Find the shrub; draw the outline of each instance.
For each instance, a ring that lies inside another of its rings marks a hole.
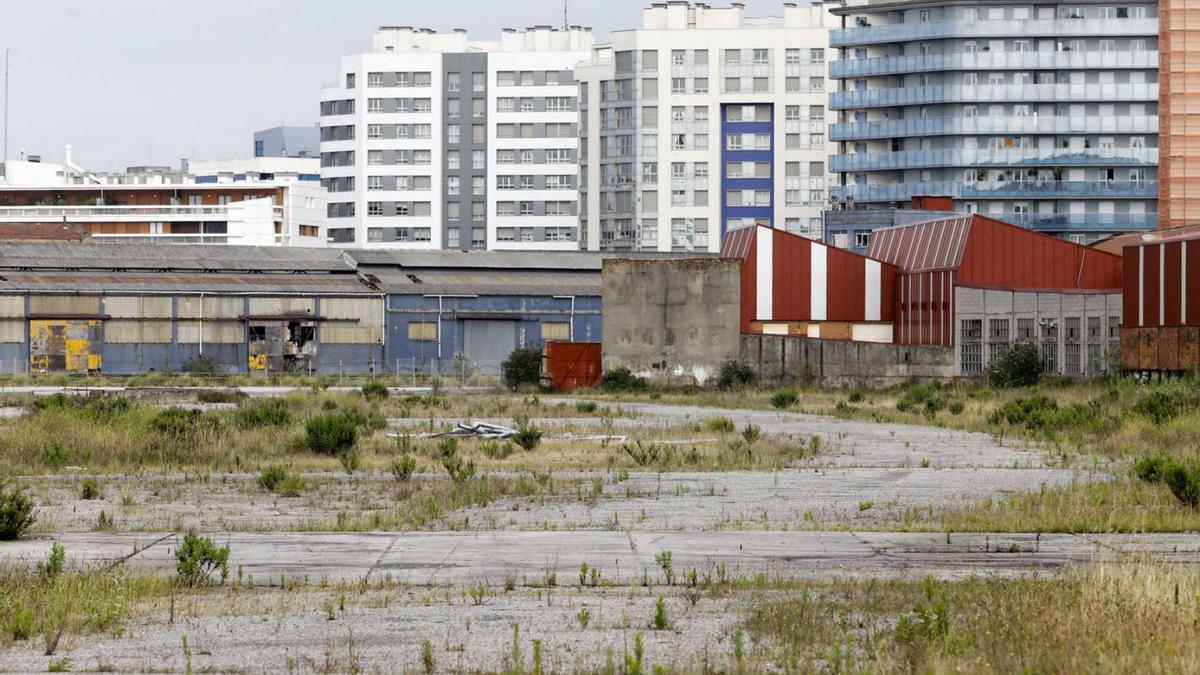
[[[1134,465],[1133,469],[1136,477],[1145,482],[1153,484],[1162,482],[1169,468],[1174,464],[1174,460],[1167,457],[1158,456],[1140,458]]]
[[[33,635],[34,617],[32,609],[26,607],[20,600],[16,600],[13,604],[8,620],[5,627],[10,636],[13,641],[18,641],[27,640]]]
[[[349,448],[337,454],[339,460],[347,474],[352,475],[360,466],[361,457],[359,451],[355,448]]]
[[[743,362],[734,360],[723,363],[719,371],[717,383],[719,388],[723,389],[727,389],[746,386],[752,384],[755,380],[755,374],[750,365]]]
[[[851,392],[848,397],[849,403],[861,403],[864,399],[864,394],[860,391],[855,390]]]
[[[172,440],[178,441],[188,439],[196,429],[201,419],[202,415],[199,411],[186,409],[178,407],[170,407],[160,411],[151,419],[151,426],[158,433]]]
[[[68,451],[57,439],[51,438],[43,447],[43,458],[44,462],[49,469],[56,471],[66,465],[68,458]]]
[[[197,395],[197,401],[201,403],[238,403],[248,398],[247,394],[236,389],[219,389],[217,390],[202,390]]]
[[[80,491],[80,498],[83,500],[92,500],[99,499],[101,490],[97,480],[90,478],[82,480]]]
[[[625,444],[621,445],[624,450],[634,461],[639,466],[647,466],[657,462],[662,451],[661,446],[655,443],[643,444],[642,440],[636,440],[634,445]]]
[[[515,449],[513,443],[509,441],[501,443],[494,440],[485,440],[480,445],[481,452],[486,456],[493,459],[505,459],[513,454]]]
[[[182,364],[182,371],[189,374],[214,374],[218,372],[218,366],[216,361],[211,356],[203,355],[188,360]]]
[[[773,407],[780,409],[785,409],[795,405],[799,398],[796,389],[786,388],[778,391],[771,397],[771,403]]]
[[[33,525],[36,519],[33,501],[20,486],[11,483],[0,477],[0,540],[13,540],[18,538]]]
[[[1171,420],[1195,408],[1197,402],[1195,396],[1189,392],[1179,389],[1164,389],[1160,388],[1151,392],[1137,401],[1132,409],[1135,414],[1146,418],[1157,424],[1161,424]]]
[[[228,562],[230,551],[228,547],[217,547],[210,538],[204,537],[193,531],[187,534],[176,550],[177,566],[176,564],[177,580],[180,584],[191,587],[207,584],[214,572],[219,572],[223,583],[228,576]]]
[[[1006,351],[988,368],[987,379],[991,386],[1001,388],[1027,387],[1037,383],[1042,370],[1041,360],[1037,347],[1031,344],[1017,344]]]
[[[260,471],[258,478],[258,484],[264,489],[270,492],[274,492],[287,478],[289,473],[285,467],[278,465],[271,465]]]
[[[629,368],[623,366],[603,372],[599,384],[601,389],[612,392],[627,391],[642,391],[648,386],[644,378],[636,376]]]
[[[736,429],[733,420],[728,417],[720,416],[711,416],[703,419],[704,428],[711,432],[720,433],[733,433]]]
[[[458,453],[458,440],[452,437],[440,439],[438,446],[438,453],[442,463],[450,478],[455,482],[464,482],[471,479],[475,473],[475,467],[473,461],[464,461]]]
[[[36,567],[39,575],[45,580],[51,580],[59,576],[63,570],[65,559],[65,547],[57,543],[54,543],[46,561],[37,563]]]
[[[279,496],[290,498],[299,497],[307,487],[307,482],[300,474],[293,472],[289,472],[277,486],[275,491]]]
[[[237,427],[243,429],[270,428],[286,426],[292,422],[293,418],[292,413],[285,400],[280,398],[264,398],[249,401],[239,406],[234,415],[234,420]]]
[[[954,401],[949,404],[948,409],[951,414],[956,416],[960,414],[964,411],[964,404],[960,401]]]
[[[513,391],[522,385],[537,385],[540,381],[542,361],[542,353],[540,349],[535,347],[524,347],[515,350],[501,364],[502,379],[505,386]]]
[[[358,442],[358,426],[353,418],[343,412],[330,412],[314,415],[307,420],[305,426],[305,438],[306,444],[310,451],[320,454],[329,455],[339,455],[353,447]]]
[[[415,472],[417,467],[417,462],[415,458],[407,453],[398,458],[394,459],[390,466],[391,473],[396,480],[402,482],[408,481]]]
[[[1200,507],[1200,465],[1188,467],[1173,461],[1166,469],[1162,479],[1176,498],[1183,504],[1193,509]]]
[[[390,392],[387,386],[378,382],[370,382],[361,386],[361,392],[364,397],[373,400],[382,400],[388,398]]]
[[[577,413],[586,414],[594,413],[597,408],[597,404],[592,401],[578,401],[575,406]]]
[[[659,594],[655,604],[655,609],[652,618],[651,627],[656,630],[663,630],[667,628],[668,624],[666,605],[665,599],[663,595]]]
[[[1057,402],[1043,395],[1029,397],[1016,399],[1006,403],[989,416],[989,423],[995,425],[1006,423],[1013,425],[1022,425],[1032,431],[1052,429],[1059,410]]]
[[[759,427],[752,424],[747,424],[742,431],[742,436],[747,444],[753,444],[761,435],[761,430]]]
[[[536,427],[525,422],[518,425],[516,432],[512,437],[512,441],[526,451],[530,451],[534,449],[538,446],[543,435],[542,431]]]

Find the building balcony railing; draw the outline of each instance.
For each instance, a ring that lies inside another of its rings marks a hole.
[[[1075,36],[1086,37],[1109,36],[1152,36],[1158,34],[1159,18],[1131,18],[1127,19],[1051,19],[1029,20],[985,20],[981,21],[951,20],[887,24],[850,27],[831,31],[830,46],[839,47],[930,39],[960,37],[1040,37],[1044,36],[1063,37]]]
[[[225,205],[116,205],[94,206],[41,205],[37,206],[0,206],[0,222],[22,222],[31,220],[42,222],[91,222],[162,221],[227,220],[230,216],[231,209],[242,202],[236,202]],[[284,216],[284,207],[274,206],[272,210],[274,220],[281,221]]]
[[[1003,166],[1049,167],[1060,166],[1156,166],[1158,157],[1157,148],[1124,148],[1079,150],[1026,148],[982,149],[953,149],[942,149],[835,155],[830,158],[830,170],[837,173],[879,170],[897,170],[940,167]]]
[[[952,135],[1099,134],[1157,134],[1159,117],[1151,115],[1127,116],[1075,116],[1029,115],[1025,116],[1003,115],[987,115],[972,117],[946,117],[888,120],[868,122],[836,123],[830,126],[830,140],[840,141]]]
[[[1110,84],[1092,83],[1056,83],[1052,84],[993,84],[913,86],[830,93],[830,107],[836,110],[845,109],[950,103],[1079,102],[1157,101],[1159,93],[1158,83],[1114,83]]]
[[[951,70],[978,70],[1095,69],[1099,68],[1120,69],[1158,69],[1159,53],[1155,50],[1129,51],[1093,51],[1054,51],[994,52],[986,51],[895,56],[834,61],[830,65],[830,77],[836,79]]]
[[[844,202],[850,196],[857,203],[892,202],[907,202],[915,195],[936,195],[967,199],[1158,199],[1158,180],[1130,181],[1049,181],[1029,180],[1025,181],[940,181],[836,186],[831,188],[831,194]]]
[[[1090,231],[1121,232],[1135,230],[1149,230],[1158,228],[1158,215],[1154,212],[1146,213],[1058,213],[1048,214],[1026,213],[1005,213],[991,216],[1001,220],[1037,230],[1064,231]]]

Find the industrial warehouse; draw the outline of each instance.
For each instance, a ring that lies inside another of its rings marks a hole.
[[[0,247],[0,368],[3,372],[121,374],[202,369],[225,373],[280,372],[316,373],[449,372],[453,363],[484,373],[497,373],[499,362],[515,348],[555,339],[598,340],[600,260],[573,254],[536,257],[521,253],[379,252],[316,249],[187,245],[128,248],[102,244],[22,243]]]

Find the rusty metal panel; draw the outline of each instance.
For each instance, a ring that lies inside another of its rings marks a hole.
[[[255,297],[248,300],[248,314],[252,316],[287,316],[309,314],[315,314],[315,299],[310,297]]]
[[[30,299],[30,314],[96,316],[100,314],[100,296],[84,296],[62,295],[45,296],[33,295]]]
[[[177,302],[178,310],[178,317],[182,319],[238,319],[244,314],[245,302],[242,297],[218,296],[206,295],[203,299],[203,312],[201,312],[200,296],[179,296]]]
[[[105,296],[104,301],[104,313],[114,318],[127,319],[172,319],[172,300],[170,296]]]
[[[168,344],[172,342],[172,320],[106,320],[104,326],[104,336],[106,342],[116,344],[134,344],[147,343]]]
[[[101,324],[100,320],[31,320],[29,324],[30,342],[30,367],[33,372],[46,373],[58,372],[79,373],[94,372],[100,369]]]
[[[579,388],[593,386],[598,383],[602,372],[601,363],[601,343],[577,343],[558,341],[552,341],[545,344],[545,370],[552,386],[561,391],[569,391]]]

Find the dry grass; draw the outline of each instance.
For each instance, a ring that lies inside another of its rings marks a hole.
[[[1077,568],[1060,578],[1002,579],[994,578],[944,582],[855,580],[811,585],[781,601],[767,597],[751,607],[746,629],[757,643],[746,658],[745,670],[782,669],[798,672],[1031,672],[1064,673],[1197,672],[1200,668],[1200,644],[1195,640],[1196,616],[1200,609],[1200,574],[1148,563]]]

